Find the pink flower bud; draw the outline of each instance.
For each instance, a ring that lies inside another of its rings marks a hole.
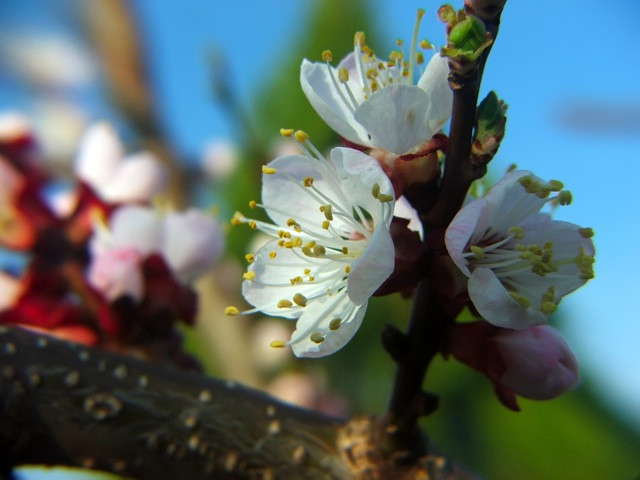
[[[565,340],[558,331],[547,325],[540,325],[521,330],[503,330],[496,334],[492,339],[498,350],[507,369],[497,381],[514,392],[526,398],[538,400],[546,400],[554,398],[568,390],[574,389],[579,384],[579,377],[577,361]]]
[[[519,330],[496,327],[485,322],[477,322],[456,325],[449,350],[455,358],[487,376],[494,384],[496,393],[503,404],[513,410],[519,410],[516,399],[516,394],[526,398],[537,400],[548,400],[556,397],[568,390],[575,388],[579,384],[578,364],[568,345],[558,331],[547,325],[538,325]]]

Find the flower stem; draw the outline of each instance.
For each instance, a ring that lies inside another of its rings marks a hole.
[[[423,382],[430,363],[441,350],[447,335],[447,330],[455,318],[442,309],[442,300],[429,282],[430,275],[425,271],[425,277],[418,286],[406,336],[396,332],[395,337],[400,347],[394,350],[385,344],[398,364],[393,390],[387,413],[387,426],[388,440],[396,449],[408,451],[414,455],[422,455],[427,446],[417,424],[418,417],[431,413],[437,406],[436,398],[423,392]],[[472,181],[483,176],[486,171],[486,163],[474,163],[470,156],[476,117],[477,101],[483,70],[490,51],[488,46],[476,61],[476,65],[463,65],[459,71],[454,62],[450,62],[451,73],[448,79],[454,95],[448,147],[445,161],[443,178],[433,206],[422,218],[425,231],[434,235],[445,230],[462,205]],[[478,15],[485,23],[486,28],[494,40],[497,36],[500,17],[504,0],[494,2],[498,8],[494,10],[483,8],[482,15]],[[474,0],[467,0],[466,6],[468,14],[474,14]]]

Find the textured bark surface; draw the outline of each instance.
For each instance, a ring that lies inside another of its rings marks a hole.
[[[220,479],[419,479],[460,480],[477,478],[457,468],[444,457],[430,454],[409,462],[405,452],[388,450],[384,422],[372,416],[343,421],[281,403],[262,393],[228,381],[222,381],[47,337],[16,327],[0,326],[0,475],[8,473],[12,467],[26,463],[79,466],[103,470],[139,479],[213,478]]]

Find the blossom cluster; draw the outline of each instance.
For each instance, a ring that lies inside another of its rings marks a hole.
[[[90,127],[82,139],[74,165],[71,185],[52,176],[47,169],[27,120],[18,114],[7,113],[0,115],[0,204],[3,222],[0,226],[0,245],[23,263],[21,268],[6,269],[0,273],[0,323],[17,324],[71,340],[121,350],[135,350],[141,354],[184,363],[186,358],[177,346],[177,334],[173,326],[177,320],[193,323],[198,299],[188,283],[212,266],[223,247],[220,225],[214,217],[198,210],[176,211],[154,207],[155,199],[165,191],[167,176],[159,160],[148,152],[126,156],[122,144],[111,126],[103,123]]]
[[[399,291],[408,296],[419,281],[430,282],[440,294],[443,307],[454,319],[466,305],[477,320],[472,323],[451,323],[449,341],[444,351],[488,376],[504,404],[516,410],[515,394],[538,399],[551,398],[578,384],[577,363],[565,340],[547,323],[563,297],[593,278],[594,249],[591,229],[552,219],[553,209],[572,203],[570,193],[559,180],[544,181],[527,170],[510,171],[480,198],[470,198],[446,229],[411,228],[429,213],[429,193],[437,190],[448,142],[444,129],[451,113],[453,93],[448,83],[450,60],[445,53],[435,53],[423,68],[425,53],[433,47],[426,40],[418,41],[420,10],[408,55],[396,50],[384,61],[366,44],[364,32],[355,33],[353,51],[333,67],[331,51],[323,51],[321,62],[302,61],[300,72],[300,86],[317,114],[342,138],[345,146],[333,148],[327,156],[317,150],[303,131],[281,130],[282,135],[294,138],[303,153],[279,157],[262,167],[262,201],[251,200],[249,207],[263,209],[270,221],[237,212],[231,224],[245,224],[273,238],[246,258],[250,264],[244,276],[243,295],[252,308],[241,312],[235,305],[226,309],[227,315],[261,313],[297,320],[290,340],[273,340],[272,347],[290,346],[297,356],[316,357],[336,352],[352,338],[362,321],[370,297]],[[487,163],[497,150],[504,132],[505,119],[493,123],[503,130],[484,132],[476,154]],[[504,106],[493,96],[494,110],[504,116]],[[400,213],[409,204],[409,215]]]

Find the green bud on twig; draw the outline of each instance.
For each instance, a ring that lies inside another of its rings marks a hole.
[[[472,148],[472,156],[475,163],[486,163],[491,160],[497,151],[504,136],[506,124],[506,115],[507,105],[499,99],[494,91],[491,91],[479,105],[477,111],[477,125]]]

